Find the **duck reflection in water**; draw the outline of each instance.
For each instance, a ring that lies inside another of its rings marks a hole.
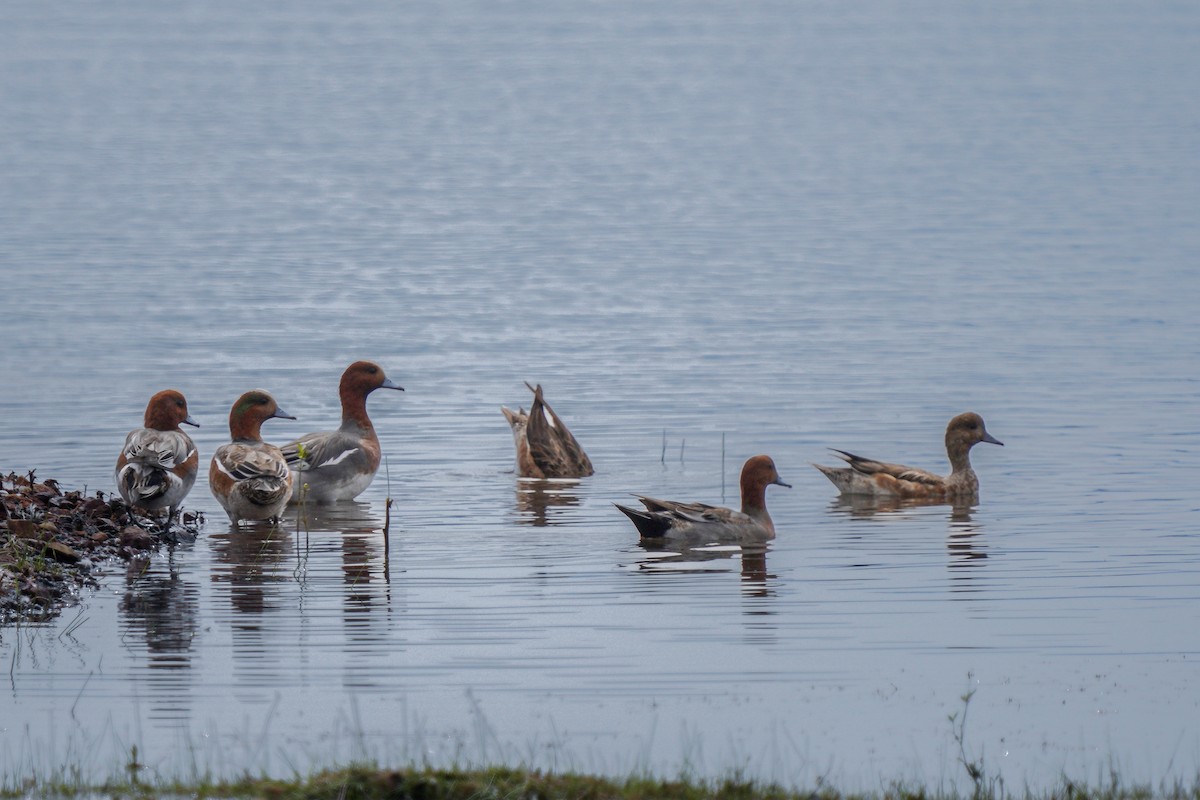
[[[199,585],[181,576],[175,562],[175,554],[173,546],[168,552],[166,563],[143,555],[131,559],[125,571],[126,588],[119,605],[122,642],[136,641],[140,637],[145,641],[149,671],[145,684],[151,719],[187,721],[193,716],[194,677],[192,653],[196,638],[201,629],[199,622]]]
[[[360,534],[378,534],[382,531],[384,520],[372,512],[371,503],[352,501],[340,501],[336,504],[306,504],[298,507],[298,526],[301,531],[336,531]]]
[[[294,569],[287,562],[292,549],[292,533],[282,526],[260,521],[211,536],[217,565],[213,572],[214,583],[229,583],[231,606],[238,612],[257,615],[281,607],[277,600],[283,584],[292,578]],[[242,628],[258,628],[257,624],[245,623]]]
[[[566,509],[579,506],[581,500],[574,492],[581,481],[565,479],[551,480],[520,478],[517,482],[515,492],[517,519],[518,523],[541,527],[565,524],[572,521]]]
[[[968,502],[953,505],[939,499],[924,499],[859,495],[840,495],[832,501],[828,507],[829,514],[843,515],[855,518],[864,519],[893,514],[903,515],[911,509],[934,506],[952,505],[953,508],[966,508],[968,515],[974,507]]]
[[[987,548],[982,536],[982,525],[973,519],[973,514],[976,510],[975,506],[967,503],[953,505],[949,519],[949,529],[947,543],[951,569],[969,569],[983,566],[982,562],[988,558]]]
[[[385,520],[374,513],[369,502],[343,501],[337,504],[307,505],[299,509],[299,521],[303,541],[300,545],[302,564],[305,569],[315,547],[333,541],[337,541],[341,555],[341,570],[344,586],[344,609],[347,628],[352,631],[365,627],[369,612],[381,605],[386,606],[390,599],[390,549],[384,532]],[[395,538],[397,533],[394,520],[390,520],[388,537]]]
[[[951,569],[972,568],[982,566],[981,562],[988,558],[987,549],[981,537],[983,526],[972,517],[977,510],[976,497],[960,498],[950,503],[944,500],[853,495],[841,495],[832,502],[828,508],[829,513],[859,519],[886,518],[892,514],[899,518],[915,513],[914,509],[937,506],[949,508],[947,546]]]
[[[712,544],[695,547],[680,547],[678,542],[643,540],[638,545],[647,553],[638,566],[642,572],[652,574],[670,574],[716,572],[727,573],[733,571],[733,557],[738,556],[743,595],[747,597],[765,598],[775,596],[770,583],[776,576],[767,571],[766,556],[770,546],[765,543],[727,544]]]
[[[199,626],[197,622],[199,587],[181,577],[175,563],[174,548],[170,548],[166,565],[152,561],[147,555],[132,558],[126,569],[125,578],[126,589],[119,606],[125,630],[142,634],[150,655],[149,666],[153,668],[172,669],[185,669],[191,666],[190,651]]]

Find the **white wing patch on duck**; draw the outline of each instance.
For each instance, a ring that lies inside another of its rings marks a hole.
[[[355,453],[359,452],[360,448],[355,447],[344,451],[334,458],[322,462],[316,466],[317,468],[337,465],[351,456]]]
[[[285,459],[291,469],[299,471],[306,471],[318,469],[330,466],[336,466],[362,449],[358,447],[353,447],[343,451],[335,457],[318,462],[312,460],[315,455],[314,448],[305,446],[302,441],[285,446],[282,450]]]

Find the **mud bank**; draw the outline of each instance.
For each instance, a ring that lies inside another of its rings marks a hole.
[[[201,513],[184,511],[168,531],[163,528],[165,517],[160,521],[133,513],[120,497],[102,492],[65,491],[55,479],[38,480],[34,472],[0,474],[0,625],[50,619],[79,598],[81,592],[95,587],[103,565],[147,556],[164,545],[196,537],[204,521]]]

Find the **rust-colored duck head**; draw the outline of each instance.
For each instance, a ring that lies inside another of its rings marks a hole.
[[[155,430],[166,431],[179,430],[180,423],[199,427],[198,423],[193,420],[188,412],[187,401],[182,393],[173,389],[167,389],[159,392],[152,396],[147,405],[144,417],[144,427]]]
[[[403,387],[390,380],[379,365],[369,361],[356,361],[347,367],[341,377],[339,384],[339,393],[343,414],[343,422],[352,421],[364,429],[371,429],[371,423],[366,411],[366,397],[375,390],[381,388],[404,391]]]
[[[770,485],[778,485],[791,488],[790,484],[784,482],[780,476],[772,458],[766,455],[757,455],[747,460],[743,467],[740,480],[743,513],[753,516],[760,512],[765,512],[765,501],[766,487]]]

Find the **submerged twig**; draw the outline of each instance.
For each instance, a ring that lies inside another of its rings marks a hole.
[[[83,683],[71,707],[70,712],[71,717],[75,719],[75,709],[94,673],[93,669],[89,674]]]
[[[88,617],[83,617],[85,608],[80,608],[79,612],[69,625],[60,633],[58,637],[60,640],[64,637],[69,637],[90,618]]]

